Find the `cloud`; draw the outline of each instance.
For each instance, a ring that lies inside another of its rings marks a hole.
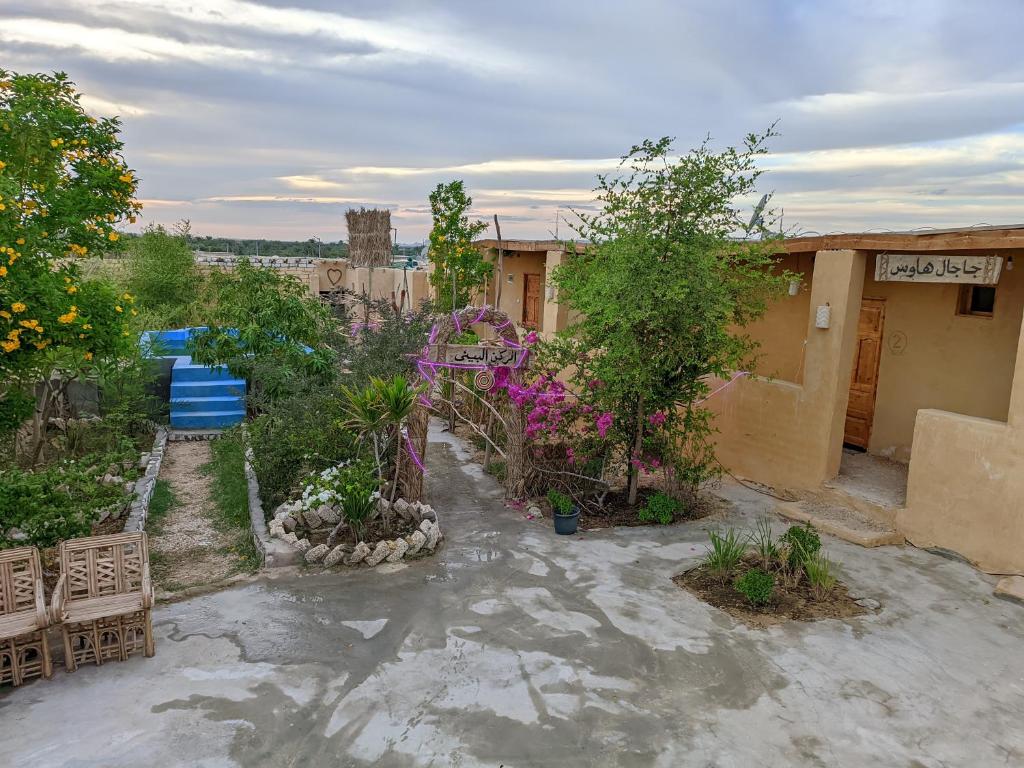
[[[194,231],[268,237],[344,237],[343,208],[361,203],[390,206],[405,240],[423,238],[430,224],[426,198],[437,183],[463,177],[481,218],[498,212],[506,237],[548,237],[560,209],[593,209],[595,175],[616,171],[617,157],[644,138],[675,135],[681,152],[711,134],[718,148],[782,118],[763,179],[790,224],[823,231],[1020,220],[1024,204],[1024,64],[1017,45],[1024,32],[1024,6],[1017,0],[906,0],[844,0],[693,3],[641,0],[629,4],[489,3],[461,0],[5,0],[0,13],[4,66],[21,71],[66,70],[82,88],[89,111],[122,115],[127,158],[142,180],[146,222],[191,218]]]

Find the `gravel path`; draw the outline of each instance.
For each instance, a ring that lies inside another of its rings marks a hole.
[[[150,545],[154,561],[154,579],[159,590],[173,591],[218,581],[232,575],[236,569],[237,557],[230,553],[230,539],[217,529],[215,522],[216,513],[211,491],[212,480],[203,469],[213,458],[209,443],[204,441],[170,442],[161,468],[160,477],[169,483],[177,502],[151,536]]]

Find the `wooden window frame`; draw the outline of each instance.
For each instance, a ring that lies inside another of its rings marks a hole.
[[[996,299],[996,286],[976,286],[972,284],[961,284],[959,287],[956,312],[957,316],[983,318],[990,319],[994,317],[994,310]],[[993,307],[992,311],[988,312],[979,311],[971,309],[971,305],[974,289],[979,287],[984,288],[991,288],[993,291]]]

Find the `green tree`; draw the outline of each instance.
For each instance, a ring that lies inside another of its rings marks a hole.
[[[213,306],[207,329],[192,336],[192,354],[197,361],[206,364],[226,364],[233,374],[248,379],[252,390],[250,401],[259,410],[263,397],[273,401],[307,387],[313,382],[328,383],[335,377],[336,347],[342,343],[340,327],[328,308],[316,298],[296,279],[272,269],[253,266],[247,259],[237,261],[232,271],[213,271],[209,278]]]
[[[430,279],[437,292],[436,306],[439,311],[449,311],[466,306],[493,271],[493,266],[473,245],[473,240],[487,228],[487,224],[481,220],[471,221],[468,214],[473,199],[467,195],[461,179],[445,184],[439,184],[429,196],[433,222],[429,238],[429,257],[434,267]]]
[[[134,295],[147,323],[153,328],[184,327],[197,320],[204,279],[197,266],[183,234],[171,234],[163,226],[155,225],[146,228],[141,236],[132,238],[125,244],[128,268],[127,280],[129,291]]]
[[[749,231],[738,203],[753,194],[760,173],[755,164],[772,132],[747,137],[743,147],[714,152],[707,142],[679,158],[672,155],[672,139],[642,142],[623,157],[621,175],[599,177],[596,190],[603,209],[597,214],[579,213],[578,233],[590,244],[553,273],[560,300],[579,312],[581,318],[561,335],[553,350],[563,366],[573,366],[576,389],[599,416],[598,427],[614,448],[610,455],[625,461],[629,503],[636,504],[639,468],[669,464],[684,485],[694,488],[715,472],[711,416],[700,404],[709,392],[708,377],[726,377],[750,364],[757,345],[741,328],[764,312],[769,298],[783,289],[789,277],[773,272],[775,244],[769,230],[770,212]]]
[[[94,373],[94,366],[103,358],[117,358],[130,342],[125,320],[133,311],[130,294],[120,296],[105,280],[83,280],[76,260],[88,254],[100,254],[118,240],[117,224],[133,221],[141,206],[134,198],[137,180],[122,158],[118,120],[91,118],[81,106],[74,84],[63,74],[18,74],[0,69],[0,411],[23,400],[21,396],[37,382],[46,382],[36,406],[32,453],[37,456],[51,409],[69,380]]]

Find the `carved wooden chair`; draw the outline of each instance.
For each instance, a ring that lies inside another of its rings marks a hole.
[[[131,654],[142,649],[148,658],[155,654],[151,617],[154,593],[150,577],[148,545],[145,531],[89,537],[64,541],[59,548],[61,575],[53,594],[52,613],[54,619],[62,622],[66,668],[72,672],[82,663],[92,662],[98,665],[110,659],[124,660]]]
[[[45,630],[51,621],[45,603],[39,552],[34,546],[0,550],[0,685],[8,683],[18,686],[26,679],[39,676],[51,678],[52,666]]]

